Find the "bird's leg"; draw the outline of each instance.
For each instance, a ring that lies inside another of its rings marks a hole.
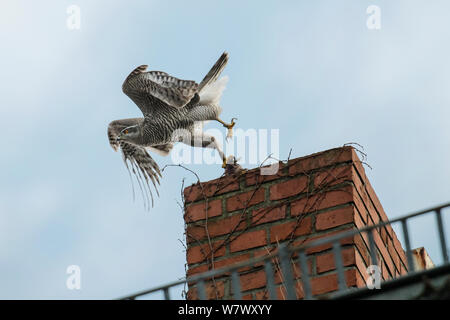
[[[188,145],[195,147],[209,148],[216,149],[222,159],[222,168],[225,168],[227,164],[227,160],[225,155],[217,143],[214,137],[212,136],[201,133],[202,134],[196,134],[192,135],[190,139],[183,139],[179,142],[182,142]]]
[[[232,128],[235,126],[235,121],[233,120],[237,120],[237,118],[233,118],[231,119],[231,123],[228,124],[222,120],[218,118],[217,117],[216,121],[220,122],[222,125],[228,129],[227,135],[227,139],[231,138],[233,134]]]

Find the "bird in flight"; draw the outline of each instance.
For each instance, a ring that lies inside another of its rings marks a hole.
[[[146,188],[150,195],[153,207],[153,197],[149,182],[153,184],[155,191],[159,195],[157,186],[161,177],[161,172],[158,165],[149,154],[147,150],[155,152],[161,155],[168,155],[176,142],[181,142],[192,146],[216,149],[223,161],[222,167],[225,168],[227,160],[225,155],[217,143],[214,137],[198,130],[198,124],[205,121],[214,120],[219,122],[228,129],[227,137],[231,137],[235,118],[228,124],[219,118],[221,112],[220,99],[229,77],[218,78],[228,61],[228,55],[225,51],[198,85],[195,81],[179,79],[161,71],[147,71],[147,65],[142,65],[133,70],[125,80],[122,86],[123,91],[140,109],[144,117],[115,120],[109,124],[107,133],[110,145],[116,151],[120,150],[127,169],[135,174],[141,190]]]

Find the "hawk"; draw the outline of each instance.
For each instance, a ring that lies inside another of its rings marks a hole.
[[[219,122],[228,129],[227,137],[231,137],[235,118],[228,124],[219,118],[222,109],[219,103],[229,77],[218,78],[228,61],[228,55],[225,51],[198,85],[195,81],[179,79],[161,71],[147,71],[147,65],[142,65],[133,70],[125,80],[122,86],[123,91],[141,110],[143,117],[117,120],[113,121],[109,124],[107,133],[111,147],[116,151],[120,150],[127,170],[133,172],[137,179],[141,190],[146,188],[149,192],[153,207],[153,196],[148,182],[152,183],[158,195],[157,185],[159,185],[161,174],[160,168],[150,155],[147,150],[155,152],[161,155],[168,155],[176,142],[181,142],[193,146],[216,149],[223,161],[222,168],[226,167],[226,157],[213,136],[207,135],[198,130],[198,124],[212,119]]]

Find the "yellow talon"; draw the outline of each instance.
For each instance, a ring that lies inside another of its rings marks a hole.
[[[229,130],[230,130],[235,126],[236,122],[234,120],[237,118],[233,118],[232,117],[231,122],[230,124],[225,124],[224,122],[224,126]]]
[[[231,121],[231,123],[229,124],[226,123],[220,119],[217,119],[217,121],[221,123],[224,127],[228,129],[227,138],[227,139],[232,137],[233,133],[232,128],[235,126],[236,122],[234,121],[238,119],[236,118],[232,118]]]

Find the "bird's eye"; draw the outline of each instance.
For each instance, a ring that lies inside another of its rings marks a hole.
[[[124,134],[128,134],[129,132],[127,129],[123,131]]]

